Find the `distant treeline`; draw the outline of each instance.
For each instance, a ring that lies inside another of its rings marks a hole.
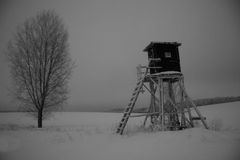
[[[231,96],[232,97],[221,97],[209,98],[205,98],[193,100],[196,105],[199,106],[203,106],[216,104],[225,103],[231,102],[240,101],[240,96],[235,97]],[[101,107],[97,109],[91,109],[84,108],[84,110],[79,110],[82,112],[82,111],[87,112],[111,112],[122,113],[124,110],[124,108],[117,108],[105,107]],[[148,106],[144,108],[143,107],[139,108],[135,108],[134,111],[136,113],[142,113],[147,112],[148,108],[147,108]],[[1,105],[0,107],[0,112],[22,112],[19,110],[1,110]],[[71,110],[70,111],[74,112],[80,111],[78,110]],[[63,112],[69,110],[65,109]]]
[[[205,98],[193,100],[197,107],[198,106],[203,106],[216,104],[225,103],[240,101],[240,96],[235,97],[231,96],[232,97],[221,97],[209,98]],[[135,111],[133,112],[140,113],[147,112],[147,109],[149,108],[137,108],[133,110]],[[115,108],[110,111],[112,112],[123,112],[124,108]]]
[[[239,101],[240,101],[240,96],[236,97],[223,97],[207,98],[194,100],[194,103],[198,106],[202,106],[215,104],[224,103]]]

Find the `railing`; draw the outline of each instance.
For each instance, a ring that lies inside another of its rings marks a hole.
[[[163,67],[151,67],[139,65],[137,67],[137,77],[139,78],[142,77],[145,73],[147,69],[147,75],[150,74],[150,69],[160,69]]]
[[[152,61],[161,61],[161,58],[150,58],[147,60]]]

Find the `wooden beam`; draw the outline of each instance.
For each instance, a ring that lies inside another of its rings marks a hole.
[[[144,66],[140,66],[141,68],[145,68],[149,69],[153,68],[152,69],[156,68],[160,68],[159,69],[163,67],[152,67]]]
[[[131,115],[130,117],[136,117],[147,116],[156,115],[160,113],[158,112],[155,112],[151,113],[147,113],[135,115]]]
[[[159,84],[157,84],[150,76],[149,78],[156,86],[160,88]]]
[[[146,88],[149,92],[151,95],[155,97],[155,101],[156,99],[159,103],[159,100],[153,92],[144,84],[143,83],[144,88]]]
[[[162,59],[160,58],[150,58],[147,60],[152,61],[160,61]]]

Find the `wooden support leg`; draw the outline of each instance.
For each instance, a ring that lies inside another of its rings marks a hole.
[[[164,120],[165,122],[164,113],[164,90],[163,81],[159,76],[158,80],[159,86],[159,95],[160,101],[159,106],[159,110],[161,110],[161,114],[160,119],[161,117],[161,128],[163,132],[164,130]]]
[[[149,116],[150,115],[146,115],[143,123],[143,127],[145,127],[147,120]],[[152,105],[150,105],[148,109],[147,113],[152,113],[153,111]]]
[[[174,89],[173,84],[175,82],[169,81],[168,86],[169,84],[169,99],[171,99],[174,106],[173,105],[172,112],[173,110],[172,119],[172,124],[175,129],[179,127],[180,124],[178,115],[179,109],[180,108],[176,106],[176,102]]]
[[[196,112],[197,114],[200,118],[200,119],[202,122],[205,128],[208,129],[207,123],[205,121],[204,117],[203,117],[198,109],[194,103],[188,95],[183,85],[181,85],[181,87],[188,101],[193,108]],[[191,123],[193,123],[192,120],[193,122],[192,118],[192,116],[190,120],[191,120]]]
[[[181,90],[180,84],[181,86],[182,81],[181,78],[178,82],[178,86],[180,87],[179,90],[180,88],[180,94],[179,92],[180,96],[180,101],[181,107],[180,105],[181,115],[181,127],[184,128],[186,127],[186,120],[187,120],[185,116],[184,105],[183,106],[184,102],[184,94],[182,90]]]
[[[185,105],[186,105],[188,113],[190,123],[191,127],[194,127],[194,124],[192,119],[191,110],[189,104],[188,105],[186,100],[187,98],[184,88],[184,82],[183,77],[180,82],[180,87],[183,94],[183,100]]]

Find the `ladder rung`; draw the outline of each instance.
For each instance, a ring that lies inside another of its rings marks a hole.
[[[129,100],[131,101],[136,97],[134,96]]]
[[[142,82],[142,80],[138,81],[136,86],[138,87]]]
[[[131,107],[133,103],[131,100],[128,105],[128,107]]]
[[[121,121],[119,127],[120,127],[127,122],[124,121]]]
[[[123,127],[121,127],[117,129],[117,133],[121,132],[122,128]]]
[[[140,83],[135,89],[136,91],[140,89],[141,87]]]
[[[124,119],[128,116],[128,113],[124,113],[123,117],[121,118]]]
[[[136,91],[135,89],[132,95],[132,97],[136,95],[139,91],[138,88]]]
[[[124,113],[129,111],[130,109],[131,108],[126,108],[124,112]]]
[[[122,122],[126,119],[124,118],[126,117],[122,118],[121,122]]]
[[[137,93],[137,91],[135,91],[134,90],[133,95],[136,95]]]
[[[132,97],[135,97],[137,94],[137,92],[134,92],[132,95]]]
[[[136,96],[132,96],[130,100],[130,101],[134,99],[135,97]]]
[[[134,90],[134,91],[138,90],[140,86],[137,86]]]

